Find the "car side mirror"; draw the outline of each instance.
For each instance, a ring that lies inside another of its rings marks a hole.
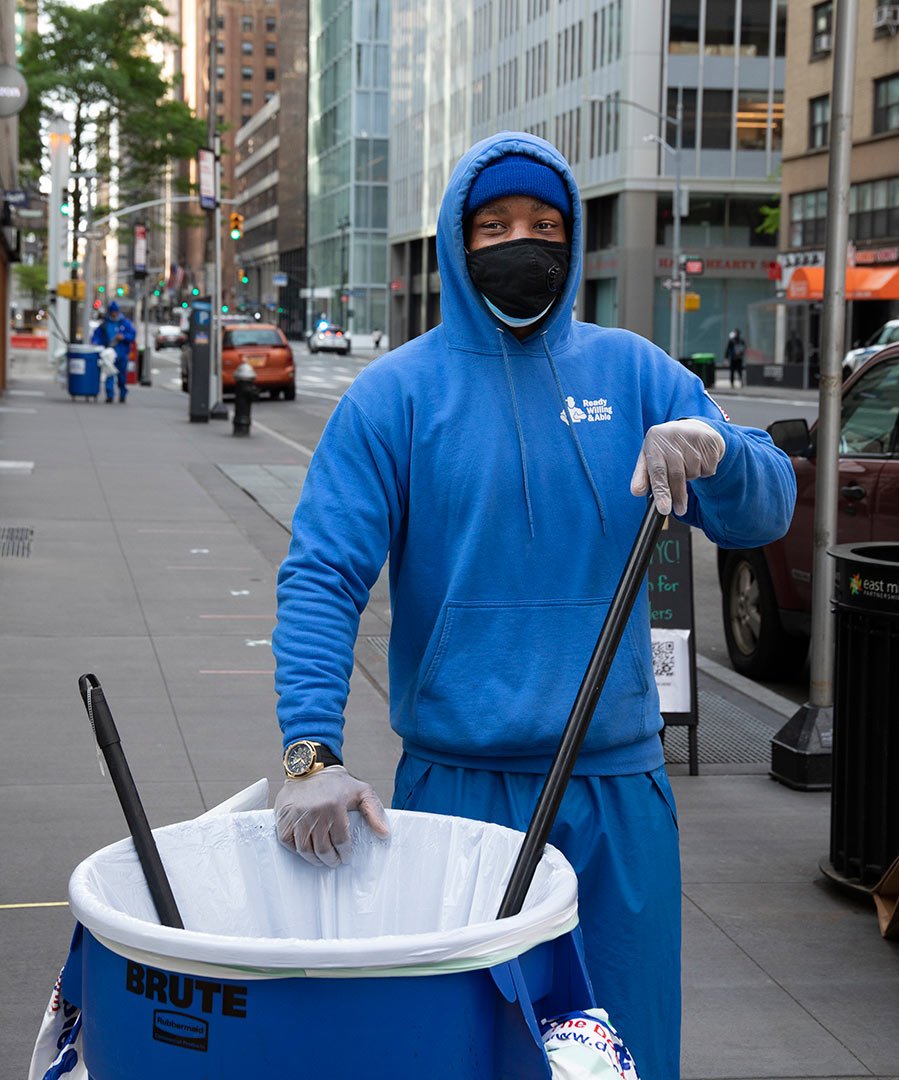
[[[794,456],[808,454],[811,447],[810,431],[807,421],[803,419],[789,419],[776,421],[768,426],[767,431],[775,445],[788,455]]]

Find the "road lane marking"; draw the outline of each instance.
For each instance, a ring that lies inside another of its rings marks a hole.
[[[57,902],[40,902],[18,903],[0,904],[0,910],[10,910],[36,908],[68,907],[68,901],[59,901]]]

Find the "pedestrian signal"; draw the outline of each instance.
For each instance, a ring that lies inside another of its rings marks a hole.
[[[229,217],[230,233],[231,240],[239,240],[242,235],[244,220],[244,216],[238,212],[232,212]]]

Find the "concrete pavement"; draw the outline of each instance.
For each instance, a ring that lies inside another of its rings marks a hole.
[[[275,573],[288,544],[285,528],[309,457],[300,445],[257,428],[249,439],[233,438],[230,423],[189,424],[184,396],[161,387],[134,387],[126,406],[73,402],[51,378],[45,359],[19,355],[0,406],[0,669],[4,694],[0,767],[0,1017],[0,1077],[23,1078],[50,986],[65,955],[73,921],[64,904],[68,876],[82,858],[126,833],[113,788],[99,773],[90,730],[76,687],[79,674],[95,671],[104,687],[152,825],[194,816],[262,776],[278,784],[280,740],[274,717],[271,652]],[[700,776],[688,776],[683,729],[671,730],[665,744],[679,806],[684,872],[684,1080],[899,1077],[899,948],[880,939],[872,906],[834,891],[817,868],[828,847],[829,795],[792,792],[767,778],[767,742],[795,706],[700,657]],[[380,583],[361,627],[347,723],[346,763],[389,799],[398,745],[387,724],[385,648],[389,625],[386,591]]]

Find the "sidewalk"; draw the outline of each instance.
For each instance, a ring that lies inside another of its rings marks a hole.
[[[288,544],[285,528],[309,457],[256,428],[250,439],[234,439],[230,423],[188,424],[185,397],[160,387],[134,387],[126,406],[71,402],[39,357],[15,362],[8,394],[0,400],[0,670],[4,692],[0,770],[0,1017],[0,1075],[23,1078],[53,979],[66,953],[72,922],[65,904],[67,878],[81,859],[127,832],[114,790],[99,774],[90,728],[76,686],[81,673],[95,672],[103,686],[152,825],[191,818],[262,776],[279,785],[280,764],[270,648],[276,571]],[[792,792],[767,778],[767,743],[794,706],[700,657],[700,776],[687,776],[684,730],[669,731],[666,747],[680,810],[684,879],[684,1080],[899,1077],[899,948],[880,939],[873,908],[831,890],[817,867],[828,848],[829,795]],[[367,778],[389,800],[398,745],[386,717],[387,590],[380,583],[362,623],[348,714],[346,756],[349,769]]]

